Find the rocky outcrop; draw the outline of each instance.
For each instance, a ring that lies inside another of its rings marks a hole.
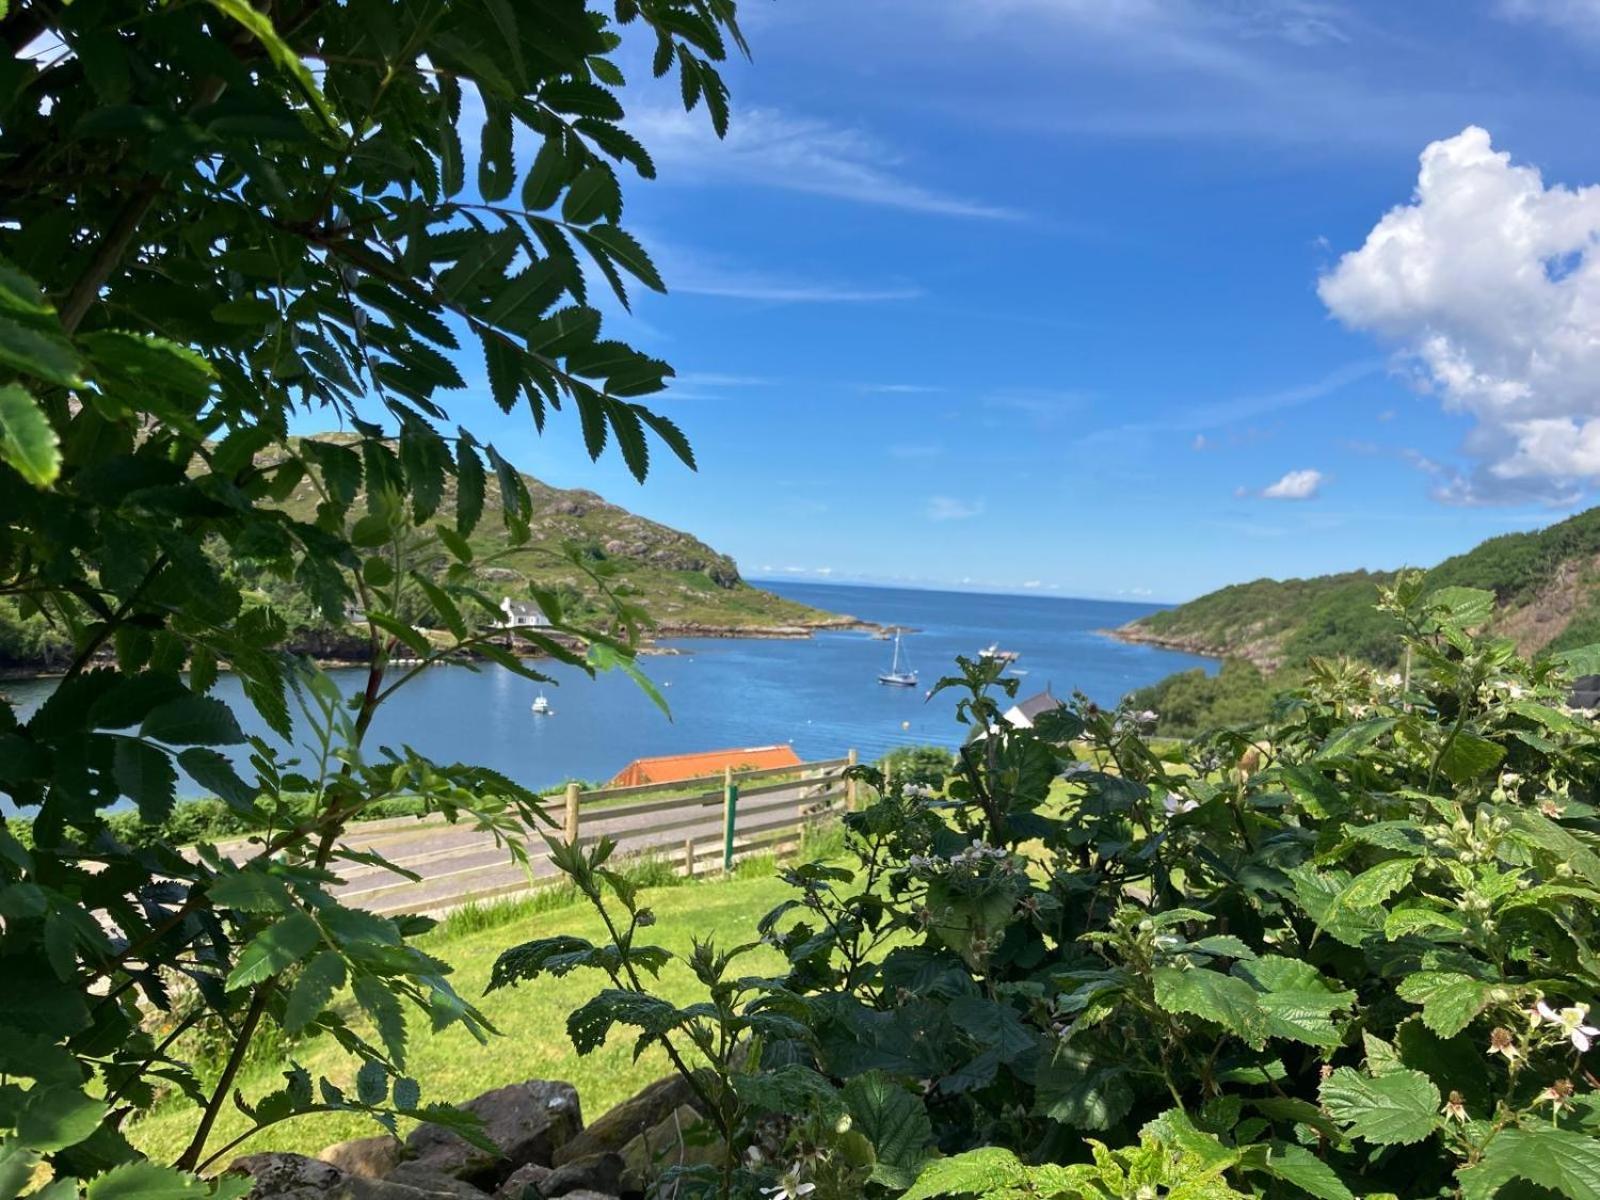
[[[555,1152],[583,1128],[579,1095],[569,1083],[533,1080],[486,1092],[460,1107],[481,1119],[485,1134],[497,1149],[493,1152],[474,1146],[452,1131],[436,1125],[422,1124],[407,1137],[408,1156],[423,1168],[491,1189],[520,1167],[533,1163],[549,1165]]]
[[[655,1082],[584,1127],[578,1093],[565,1082],[532,1080],[489,1091],[458,1107],[477,1116],[493,1151],[475,1146],[444,1127],[422,1123],[403,1141],[388,1137],[361,1138],[330,1145],[313,1158],[291,1153],[259,1153],[235,1159],[227,1171],[250,1178],[248,1200],[641,1200],[667,1167],[722,1162],[726,1151],[688,1082],[675,1074]]]

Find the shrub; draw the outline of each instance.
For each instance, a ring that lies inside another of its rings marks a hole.
[[[625,1024],[682,1058],[693,1047],[712,1063],[699,1082],[729,1154],[715,1166],[674,1173],[676,1195],[855,1197],[1324,1197],[1554,1195],[1591,1200],[1600,1186],[1600,1085],[1586,1059],[1600,1037],[1592,1010],[1600,990],[1600,823],[1595,806],[1600,732],[1561,710],[1562,667],[1518,660],[1509,644],[1466,635],[1489,615],[1493,594],[1452,587],[1428,594],[1403,576],[1382,600],[1412,651],[1410,678],[1321,661],[1269,725],[1190,742],[1180,763],[1151,751],[1129,713],[1081,706],[1019,731],[997,720],[1008,684],[994,665],[959,659],[958,716],[974,730],[940,799],[859,768],[871,799],[846,820],[846,861],[788,868],[795,896],[760,921],[761,937],[787,956],[787,974],[763,979],[729,970],[738,953],[700,946],[690,962],[709,998],[681,1008],[652,994],[647,980],[668,956],[642,939],[651,919],[627,886],[611,889],[624,912],[611,945],[532,943],[503,956],[496,983],[588,964],[614,981],[571,1021],[580,1054]],[[560,860],[592,903],[608,906],[603,846]],[[1592,668],[1600,647],[1567,661],[1570,669]]]

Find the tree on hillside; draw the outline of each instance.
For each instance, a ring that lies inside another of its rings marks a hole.
[[[451,989],[438,963],[405,944],[427,922],[384,920],[343,908],[327,891],[346,822],[401,793],[495,831],[515,852],[538,812],[532,795],[484,769],[360,751],[375,708],[401,681],[387,659],[437,653],[412,620],[525,670],[475,634],[471,535],[495,474],[513,543],[529,519],[527,488],[499,452],[449,420],[463,358],[480,354],[499,407],[576,416],[592,456],[613,445],[642,480],[655,444],[693,465],[682,432],[639,400],[661,389],[670,367],[603,334],[589,279],[617,295],[664,286],[648,255],[622,225],[622,178],[655,174],[648,151],[625,129],[617,51],[625,35],[647,43],[656,75],[676,75],[685,105],[726,131],[729,99],[715,65],[742,44],[732,0],[546,0],[531,6],[496,0],[25,0],[0,6],[0,597],[68,639],[72,657],[55,696],[25,723],[0,705],[0,793],[33,822],[31,848],[0,830],[0,1071],[30,1083],[0,1111],[0,1178],[8,1185],[46,1167],[66,1189],[173,1196],[198,1186],[138,1156],[121,1133],[131,1115],[153,1103],[157,1077],[195,1102],[194,1137],[172,1167],[209,1172],[226,1152],[211,1131],[261,1023],[332,1034],[364,1062],[353,1096],[292,1069],[282,1092],[240,1100],[258,1128],[309,1111],[360,1108],[385,1121],[426,1111],[416,1083],[405,1076],[405,1002],[483,1034],[483,1019]],[[374,663],[355,701],[280,653],[283,618],[239,589],[241,573],[290,581],[331,620],[363,610]],[[251,822],[258,838],[238,862],[120,844],[105,822],[108,808],[130,802],[153,825],[171,812],[179,768]],[[573,626],[555,596],[542,598],[557,629],[588,641],[587,658],[551,640],[545,649],[589,667],[628,662],[639,614],[615,596],[608,634]],[[209,693],[226,665],[269,727],[313,747],[300,763],[241,733],[235,714]],[[217,1016],[229,1031],[219,1071],[202,1079],[173,1054],[185,1029]],[[417,528],[457,561],[441,580],[408,569]],[[357,435],[341,444],[289,440],[291,421],[310,412]],[[295,519],[271,504],[308,482],[319,496],[314,519]],[[346,990],[378,1035],[368,1041],[332,1005]],[[144,1018],[174,1011],[159,1044]],[[449,489],[455,520],[430,524]],[[462,145],[480,146],[473,179]],[[184,988],[200,1000],[173,1010]]]

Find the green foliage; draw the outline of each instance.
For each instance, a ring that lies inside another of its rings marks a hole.
[[[451,351],[481,353],[494,399],[543,425],[558,409],[576,417],[591,457],[613,448],[642,480],[657,446],[693,467],[682,431],[641,400],[662,390],[671,367],[606,336],[587,272],[626,306],[630,288],[665,286],[644,250],[620,225],[623,174],[654,175],[648,152],[622,127],[621,27],[655,43],[654,73],[679,77],[685,103],[725,132],[729,105],[715,65],[742,44],[732,0],[412,4],[397,0],[288,3],[16,0],[0,13],[0,527],[0,657],[61,666],[60,687],[26,722],[0,703],[0,793],[22,818],[0,835],[0,1192],[101,1197],[238,1197],[242,1182],[207,1182],[238,1143],[211,1136],[230,1100],[257,1131],[310,1113],[363,1113],[393,1134],[402,1120],[435,1122],[482,1143],[475,1121],[427,1101],[407,1071],[407,1008],[483,1039],[494,1030],[450,984],[450,967],[414,944],[432,921],[372,914],[339,901],[340,871],[353,863],[404,871],[343,841],[349,822],[400,807],[482,830],[525,862],[527,832],[547,821],[536,796],[489,770],[365,744],[375,713],[396,688],[445,654],[483,659],[540,679],[488,629],[496,607],[478,572],[532,537],[529,486],[502,454],[450,420],[446,394],[465,385]],[[564,559],[599,601],[589,612],[563,611],[557,589],[536,594],[553,624],[527,639],[544,654],[585,670],[629,669],[644,615],[622,581],[574,553]],[[361,1063],[354,1094],[293,1064],[263,1096],[234,1091],[252,1048],[328,1036]],[[170,1164],[144,1161],[120,1131],[164,1089],[193,1104],[192,1136]],[[293,655],[291,630],[351,626],[367,678],[354,697]],[[224,665],[293,758],[243,734],[238,716],[211,692]],[[205,809],[174,807],[179,767],[218,798]],[[311,412],[351,432],[330,442],[288,436]],[[481,146],[475,187],[464,178],[463,138]],[[249,837],[223,854],[208,840],[234,828]],[[494,488],[501,530],[479,535]]]
[[[937,791],[942,790],[955,765],[955,755],[943,746],[898,746],[878,760],[877,766],[880,771],[904,783],[927,787]]]
[[[1246,656],[1269,668],[1299,668],[1315,657],[1349,657],[1383,668],[1399,663],[1401,626],[1376,604],[1379,589],[1395,583],[1395,573],[1353,572],[1306,579],[1262,580],[1227,587],[1135,622],[1132,631],[1208,653]],[[1433,567],[1423,578],[1428,591],[1462,587],[1491,593],[1504,619],[1535,605],[1543,611],[1533,627],[1555,630],[1553,638],[1530,649],[1564,650],[1600,641],[1600,596],[1593,571],[1600,552],[1600,509],[1589,510],[1538,531],[1500,535]]]
[[[1226,659],[1218,673],[1210,674],[1200,668],[1175,674],[1130,694],[1126,703],[1135,710],[1156,713],[1155,731],[1163,735],[1188,736],[1222,728],[1261,724],[1268,717],[1275,689],[1256,666],[1243,659]]]
[[[702,1050],[748,1012],[782,1012],[729,1075],[732,1096],[719,1129],[729,1148],[726,1196],[748,1195],[747,1163],[770,1164],[750,1183],[825,1200],[864,1195],[1017,1197],[1352,1197],[1549,1194],[1591,1200],[1600,1186],[1600,1098],[1586,1057],[1600,1037],[1589,1015],[1600,994],[1600,812],[1595,806],[1600,730],[1558,708],[1567,681],[1551,660],[1522,661],[1507,642],[1474,636],[1493,603],[1490,594],[1456,587],[1432,592],[1408,575],[1382,594],[1385,617],[1404,633],[1410,678],[1319,659],[1267,724],[1153,750],[1134,711],[1079,705],[1026,731],[996,720],[1011,690],[995,665],[964,660],[938,688],[958,693],[957,716],[972,729],[942,795],[860,767],[864,801],[846,820],[846,856],[784,871],[795,892],[757,927],[790,963],[783,977],[742,981],[743,1010],[680,1009],[640,996],[602,995],[573,1028],[580,1045],[602,1032],[602,1021],[632,1022],[648,1040],[682,1035]],[[549,945],[511,953],[544,958],[538,968],[617,952]],[[817,1131],[843,1127],[870,1144],[852,1148]],[[839,1103],[855,1092],[874,1100],[840,1118]]]

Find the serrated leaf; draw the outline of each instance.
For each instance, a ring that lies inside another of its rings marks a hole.
[[[912,1187],[903,1194],[900,1200],[926,1200],[931,1197],[1010,1195],[1027,1180],[1027,1170],[1014,1153],[1003,1148],[990,1146],[942,1159],[935,1159],[923,1168]]]
[[[1397,990],[1402,999],[1422,1006],[1422,1020],[1435,1034],[1448,1039],[1466,1028],[1489,1001],[1493,990],[1491,985],[1459,973],[1439,971],[1425,971],[1406,976],[1400,983]]]
[[[1353,1135],[1376,1145],[1409,1145],[1425,1139],[1438,1127],[1441,1101],[1438,1090],[1426,1074],[1406,1068],[1392,1069],[1377,1077],[1369,1078],[1348,1067],[1341,1067],[1332,1072],[1322,1084],[1320,1094],[1324,1108]]]
[[[1572,1200],[1600,1200],[1600,1141],[1590,1133],[1532,1124],[1526,1127],[1506,1129],[1490,1137],[1479,1165],[1461,1168],[1457,1174],[1465,1200],[1487,1200],[1512,1179],[1522,1179]]]
[[[44,413],[30,393],[17,383],[0,386],[0,458],[34,486],[49,487],[59,476],[61,461],[59,438]]]
[[[257,867],[247,867],[242,869],[219,875],[207,888],[208,898],[214,908],[254,913],[285,912],[293,907],[294,899],[283,882]]]
[[[1268,1172],[1319,1200],[1355,1200],[1354,1194],[1327,1163],[1303,1147],[1282,1141],[1273,1143],[1265,1163]]]
[[[114,751],[114,774],[120,791],[135,802],[142,820],[157,825],[171,815],[176,799],[177,773],[168,754],[153,746],[133,738],[118,737]]]
[[[1472,733],[1461,732],[1452,738],[1439,757],[1439,769],[1453,782],[1459,784],[1468,782],[1484,774],[1498,765],[1505,756],[1505,749],[1496,743]]]
[[[240,953],[235,965],[226,982],[226,989],[233,990],[255,984],[279,974],[302,959],[316,947],[321,939],[320,931],[310,916],[302,912],[296,912],[270,925],[249,942]]]
[[[1269,1020],[1259,1001],[1256,989],[1242,979],[1204,968],[1186,969],[1174,967],[1158,967],[1154,974],[1155,1001],[1168,1012],[1192,1015],[1219,1025],[1238,1036],[1257,1049],[1264,1046],[1270,1030]]]
[[[242,743],[245,737],[230,709],[216,698],[191,695],[164,703],[150,712],[141,724],[140,731],[143,736],[173,745],[198,746],[231,745]]]
[[[1468,628],[1484,624],[1493,614],[1495,603],[1495,593],[1486,589],[1458,586],[1439,588],[1425,597],[1424,603],[1427,607],[1442,609],[1457,623]]]
[[[87,1200],[207,1200],[211,1192],[204,1181],[195,1176],[147,1161],[121,1163],[88,1182],[86,1192]],[[241,1187],[248,1186],[248,1180],[237,1180]],[[236,1187],[229,1195],[241,1194]],[[221,1200],[220,1194],[210,1200]]]
[[[888,1075],[875,1071],[854,1077],[843,1087],[843,1099],[850,1112],[854,1126],[872,1143],[876,1157],[869,1181],[894,1189],[909,1187],[928,1154],[928,1147],[933,1138],[932,1126],[922,1100]]]
[[[336,952],[324,950],[315,955],[302,971],[291,992],[285,1009],[284,1030],[292,1034],[300,1031],[320,1014],[331,999],[345,984],[346,972],[344,962]]]
[[[71,344],[57,332],[21,323],[0,315],[0,364],[47,382],[66,387],[82,387],[82,361]]]
[[[52,1152],[76,1145],[90,1136],[99,1126],[108,1110],[103,1102],[89,1096],[76,1084],[61,1083],[33,1087],[27,1093],[20,1113],[16,1118],[17,1135],[34,1150]]]

